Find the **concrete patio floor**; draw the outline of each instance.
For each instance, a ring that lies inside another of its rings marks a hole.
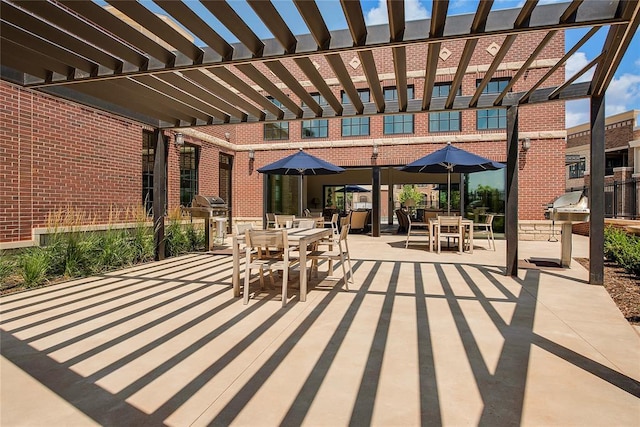
[[[313,279],[306,303],[299,302],[295,292],[284,310],[277,291],[262,292],[246,306],[231,293],[231,255],[222,254],[195,254],[7,296],[1,298],[0,421],[1,426],[170,425],[333,426],[348,425],[410,426],[418,425],[640,426],[640,336],[625,320],[603,287],[588,285],[588,272],[575,261],[569,269],[523,269],[517,278],[504,277],[505,242],[499,240],[496,252],[487,250],[480,239],[473,254],[429,253],[417,242],[405,250],[403,236],[371,237],[355,235],[349,237],[356,282],[345,292],[342,281]],[[519,258],[560,258],[560,242],[519,242]],[[574,235],[574,257],[587,257],[588,239]]]

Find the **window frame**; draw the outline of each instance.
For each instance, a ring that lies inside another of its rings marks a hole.
[[[343,137],[370,136],[370,117],[354,117],[352,118],[345,118],[341,120],[341,136]],[[370,90],[367,88],[357,90],[361,100],[364,102],[370,102]],[[341,92],[341,97],[342,105],[351,105],[350,100],[343,89]],[[345,133],[345,129],[350,129],[349,134]],[[366,100],[361,98],[366,92]],[[357,133],[352,132],[353,129],[358,129]]]
[[[387,115],[383,117],[383,135],[413,134],[415,132],[414,119],[414,114],[398,114],[396,115]],[[385,101],[394,101],[398,99],[397,94],[397,86],[383,87],[383,93]],[[407,85],[407,95],[408,99],[414,99],[414,85]]]
[[[462,113],[459,111],[446,111],[442,112],[437,112],[429,113],[429,133],[452,132],[460,132],[462,127]],[[434,84],[434,92],[437,91],[433,96],[437,98],[443,97],[447,97],[450,91],[453,82],[439,82]],[[461,96],[462,92],[461,87],[458,87],[457,96]],[[451,123],[457,123],[457,129],[451,127]],[[447,128],[442,130],[442,124],[447,123]],[[443,92],[442,88],[447,88],[446,93]]]
[[[490,109],[478,109],[476,112],[476,130],[489,130],[506,129],[507,125],[507,113],[506,108],[494,108]],[[511,80],[511,77],[500,77],[498,78],[492,78],[482,91],[482,94],[501,93]],[[476,88],[482,81],[482,79],[476,79]],[[491,125],[494,121],[496,124]],[[481,126],[481,121],[484,124]]]

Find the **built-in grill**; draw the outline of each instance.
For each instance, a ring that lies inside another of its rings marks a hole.
[[[572,191],[564,194],[560,196],[551,203],[547,205],[547,210],[545,213],[545,217],[554,221],[584,222],[589,220],[590,211],[588,207],[588,200],[582,191]]]
[[[196,195],[192,201],[190,210],[193,217],[198,217],[227,216],[228,210],[228,206],[222,198],[215,196]]]
[[[209,250],[213,250],[213,246],[214,242],[218,243],[222,243],[226,235],[226,226],[228,214],[228,206],[222,198],[215,196],[196,195],[192,200],[191,207],[186,209],[190,213],[191,217],[201,218],[205,218],[205,245]],[[215,239],[213,234],[214,228],[216,230]]]
[[[554,200],[554,201],[546,206],[545,218],[552,220],[552,229],[549,241],[558,241],[555,237],[555,221],[561,222],[562,226],[561,237],[561,266],[565,267],[569,267],[571,262],[572,242],[572,224],[575,222],[584,222],[589,220],[590,212],[588,205],[588,200],[582,191],[574,191],[563,194]]]

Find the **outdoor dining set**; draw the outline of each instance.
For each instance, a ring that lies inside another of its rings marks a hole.
[[[346,291],[349,281],[353,282],[353,273],[347,239],[350,224],[344,219],[340,225],[336,214],[328,223],[321,217],[297,217],[289,215],[275,215],[274,228],[254,229],[252,224],[238,225],[232,239],[233,261],[233,291],[235,297],[241,297],[240,260],[244,258],[244,277],[242,294],[246,305],[249,300],[249,290],[252,271],[258,271],[261,289],[265,289],[264,274],[268,272],[273,287],[273,271],[282,273],[282,305],[286,305],[290,269],[297,266],[299,270],[299,297],[301,302],[306,301],[308,281],[313,272],[317,273],[319,262],[326,261],[328,266],[328,275],[333,276],[333,261],[340,261]],[[312,262],[308,270],[308,262]],[[347,276],[347,265],[349,272]]]

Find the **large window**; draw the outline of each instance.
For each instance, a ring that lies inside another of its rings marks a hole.
[[[581,158],[579,162],[575,163],[569,165],[569,178],[572,179],[578,178],[582,178],[584,177],[584,173],[586,169],[586,162],[585,158]]]
[[[146,212],[151,215],[153,208],[153,184],[154,172],[155,150],[155,145],[152,132],[144,131],[143,134],[142,161],[142,202]]]
[[[412,114],[400,115],[384,116],[383,123],[383,134],[408,134],[414,132],[414,118]],[[384,96],[386,101],[392,101],[398,99],[397,87],[390,87],[388,88],[384,88]],[[414,99],[414,90],[413,86],[407,86],[407,95],[408,99]]]
[[[438,113],[429,113],[429,132],[438,132],[461,131],[461,112],[440,112]],[[451,89],[451,83],[435,83],[432,96],[436,98],[448,97]],[[457,95],[461,95],[461,89],[458,87]]]
[[[369,117],[359,117],[357,118],[342,119],[342,136],[366,136],[370,134],[369,125]],[[361,101],[366,103],[370,101],[369,89],[358,90]],[[344,90],[341,94],[342,104],[345,105],[350,104],[350,101]]]
[[[198,194],[198,148],[194,146],[185,145],[181,147],[180,156],[180,205],[189,207],[195,195]]]
[[[495,108],[491,109],[477,110],[477,130],[498,129],[506,129],[506,108]],[[494,93],[501,93],[506,87],[509,82],[510,78],[502,78],[498,79],[492,79],[487,85],[482,92],[483,94]],[[478,79],[476,83],[476,87],[480,84],[482,80]]]
[[[320,119],[316,120],[308,120],[302,121],[302,138],[326,138],[328,135],[328,120],[324,119]],[[321,106],[325,106],[328,105],[325,99],[320,94],[316,93],[314,94],[310,94],[313,99]],[[303,102],[303,108],[305,105]]]
[[[267,123],[264,124],[264,140],[289,140],[289,123],[284,121],[283,122]],[[278,107],[282,107],[282,105],[279,101],[271,97],[267,98]]]

